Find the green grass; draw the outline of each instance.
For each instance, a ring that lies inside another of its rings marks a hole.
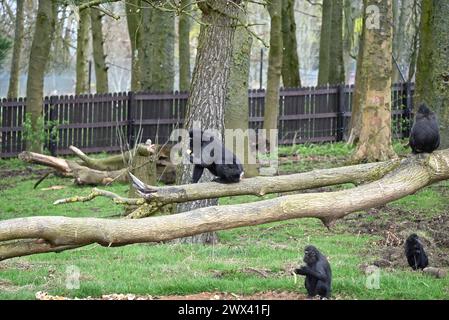
[[[305,245],[314,244],[329,258],[333,273],[333,297],[340,299],[447,299],[449,291],[449,278],[438,279],[404,268],[392,268],[382,269],[379,290],[365,288],[366,277],[359,266],[376,258],[380,248],[374,243],[382,238],[378,235],[360,234],[341,221],[338,228],[328,231],[318,219],[299,219],[219,232],[220,243],[212,246],[181,244],[140,244],[114,248],[105,248],[98,245],[92,245],[75,250],[16,258],[0,262],[0,299],[34,299],[36,292],[43,291],[56,295],[75,297],[99,296],[112,293],[125,293],[158,295],[187,294],[216,291],[248,294],[264,291],[288,291],[305,293],[302,277],[295,285],[294,278],[287,272],[299,263]],[[0,180],[0,215],[2,219],[43,215],[61,215],[75,217],[106,217],[119,215],[123,208],[113,204],[110,200],[97,198],[91,202],[52,206],[54,200],[68,196],[88,194],[92,187],[75,187],[71,180],[53,177],[45,179],[37,190],[32,190],[35,179],[26,179],[21,175]],[[447,210],[449,204],[447,195],[449,183],[445,182],[425,189],[413,195],[391,203],[389,207],[429,216],[438,215]],[[343,144],[309,146],[316,154],[304,147],[293,146],[289,152],[293,155],[297,150],[311,157],[319,156],[321,163],[323,158],[330,160],[319,165],[331,167],[335,158],[345,158],[351,150]],[[66,289],[67,269],[75,265],[80,271],[80,289]],[[263,200],[253,196],[240,196],[220,199],[221,205]],[[20,167],[16,160],[7,161],[1,160],[0,170]],[[128,186],[116,185],[105,189],[124,195],[128,192]],[[268,273],[267,278],[251,271],[247,268],[261,269]],[[65,189],[46,191],[40,190],[55,185],[64,185]],[[360,218],[368,221],[380,218],[368,216]],[[264,199],[275,197],[269,194]]]
[[[303,157],[347,157],[353,152],[354,148],[352,145],[349,145],[344,142],[335,142],[337,143],[315,144],[305,144],[289,146],[280,146],[278,152],[281,155],[299,155]],[[408,142],[407,140],[395,140],[393,143],[393,150],[400,155],[404,155],[410,153],[410,148],[406,146]]]

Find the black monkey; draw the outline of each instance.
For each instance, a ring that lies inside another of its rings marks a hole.
[[[306,265],[296,269],[293,271],[297,274],[306,276],[305,281],[305,286],[307,290],[309,298],[318,295],[322,298],[329,298],[331,294],[331,289],[332,275],[330,265],[324,255],[322,255],[316,247],[310,245],[305,248],[303,261],[307,264]]]
[[[423,246],[419,237],[415,234],[411,234],[407,239],[405,243],[405,253],[408,263],[413,270],[422,269],[426,268],[428,265],[428,258],[424,250]]]
[[[437,119],[435,114],[423,103],[420,106],[416,115],[414,123],[412,127],[410,136],[409,141],[410,146],[414,154],[421,153],[431,153],[439,147],[440,142],[439,127]]]
[[[207,168],[211,173],[217,177],[219,177],[213,181],[228,183],[235,183],[240,181],[243,176],[243,167],[239,160],[234,153],[227,149],[217,137],[211,134],[206,133],[198,129],[190,129],[189,134],[190,162],[194,164],[194,168],[192,180],[193,183],[197,183],[201,177],[205,168]],[[197,147],[196,143],[199,143],[199,150]],[[194,140],[199,142],[194,142]]]

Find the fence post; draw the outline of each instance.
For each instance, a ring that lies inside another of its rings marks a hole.
[[[337,121],[336,140],[337,142],[342,141],[343,141],[343,131],[344,115],[345,95],[345,85],[341,83],[338,87],[338,93],[337,114]]]
[[[54,100],[55,96],[50,96],[49,99],[48,111],[49,113],[48,119],[50,123],[49,127],[49,151],[52,156],[56,156],[57,154],[57,135],[54,134],[53,131],[56,125],[55,121],[57,120],[56,117],[56,113],[54,110]]]
[[[129,93],[128,91],[128,102],[127,119],[127,123],[128,127],[127,130],[127,134],[128,144],[130,149],[134,147],[135,142],[134,129],[134,112],[135,96],[134,92],[130,91]]]
[[[406,82],[408,83],[405,83],[405,90],[406,92],[405,97],[403,94],[403,99],[402,106],[403,104],[402,121],[402,138],[406,138],[409,137],[410,133],[411,125],[411,111],[413,110],[412,99],[412,91],[411,89],[412,85],[410,82]]]

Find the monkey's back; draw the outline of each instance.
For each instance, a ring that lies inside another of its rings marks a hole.
[[[414,153],[431,153],[439,147],[440,142],[440,138],[438,124],[436,118],[433,114],[428,116],[417,117],[413,126],[411,130],[409,141],[410,146]]]

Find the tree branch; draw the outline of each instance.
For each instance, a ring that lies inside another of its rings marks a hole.
[[[108,3],[117,2],[120,0],[94,0],[90,1],[83,3],[78,6],[79,10],[82,10],[90,7],[97,6],[101,4]]]
[[[288,175],[272,177],[258,177],[246,179],[237,184],[225,184],[213,182],[198,184],[191,184],[175,186],[158,187],[154,186],[146,186],[134,177],[135,185],[144,199],[127,199],[121,203],[127,204],[141,204],[146,202],[147,205],[144,210],[138,210],[133,212],[128,215],[129,218],[141,218],[152,215],[162,207],[168,204],[230,196],[245,195],[252,195],[261,196],[273,193],[295,191],[348,183],[358,184],[380,178],[401,164],[398,160],[394,160],[385,162],[364,164],[330,169],[315,170],[310,172]],[[66,199],[57,200],[53,204],[59,204],[89,201],[98,196],[106,196],[115,199],[121,198],[120,196],[98,189],[94,189],[91,194],[85,197],[76,196]]]
[[[310,172],[288,175],[272,177],[258,177],[247,179],[243,179],[239,184],[225,184],[213,182],[198,184],[191,184],[176,186],[160,187],[146,186],[140,188],[140,193],[152,207],[156,210],[163,206],[168,204],[207,199],[217,198],[227,196],[250,195],[262,196],[273,193],[297,191],[347,183],[352,183],[357,184],[378,179],[399,166],[400,162],[393,160],[387,162],[356,165],[339,168],[316,170]],[[134,212],[129,215],[130,218],[143,218],[137,212]],[[152,215],[151,211],[141,211]],[[140,184],[135,181],[135,186]]]
[[[132,199],[123,197],[111,192],[105,190],[101,190],[96,188],[93,188],[90,194],[86,196],[76,196],[64,199],[57,200],[52,204],[56,205],[69,203],[80,202],[86,202],[91,200],[99,196],[107,197],[113,200],[116,204],[137,205],[141,205],[145,204],[145,200],[140,198],[141,199]]]

